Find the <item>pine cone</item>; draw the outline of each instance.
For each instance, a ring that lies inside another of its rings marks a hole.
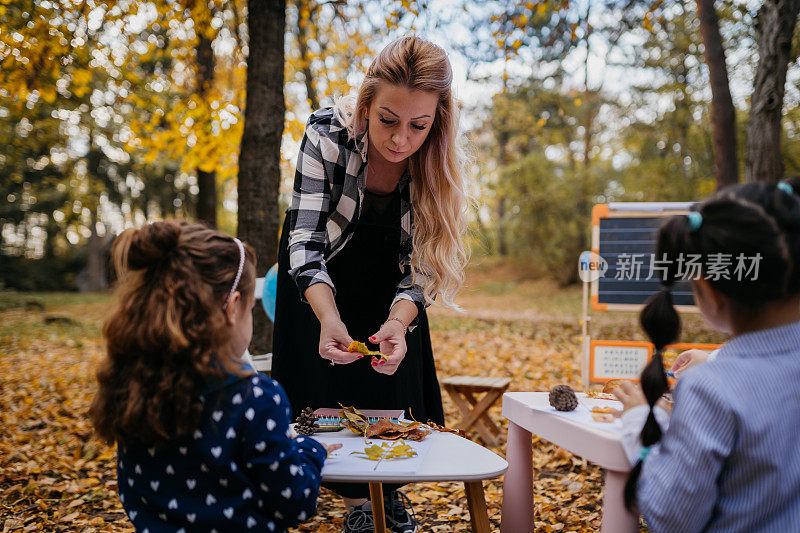
[[[578,400],[572,388],[566,385],[557,385],[550,390],[549,397],[549,404],[559,411],[570,411],[575,410],[578,405]]]
[[[314,411],[310,406],[301,411],[295,420],[296,423],[295,430],[298,434],[305,435],[311,435],[315,433],[319,426],[314,415]]]
[[[312,435],[316,432],[316,427],[312,426],[302,425],[299,424],[295,426],[295,430],[298,434],[307,436]]]

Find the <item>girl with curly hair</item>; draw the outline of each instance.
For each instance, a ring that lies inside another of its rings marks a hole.
[[[112,253],[118,279],[116,306],[103,327],[108,353],[97,374],[99,388],[91,407],[91,418],[98,435],[109,443],[117,443],[119,497],[137,531],[242,531],[284,531],[314,514],[326,451],[321,444],[309,438],[291,438],[289,427],[291,409],[282,388],[275,381],[256,373],[240,360],[251,339],[254,298],[255,256],[241,241],[201,225],[168,220],[125,231],[115,240]]]

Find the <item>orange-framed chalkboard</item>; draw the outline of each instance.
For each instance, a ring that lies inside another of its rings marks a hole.
[[[591,340],[590,345],[589,370],[589,381],[593,383],[602,383],[614,379],[627,379],[637,382],[642,369],[651,358],[654,350],[654,345],[648,342],[638,341],[610,340]],[[665,360],[669,361],[680,352],[691,349],[699,349],[709,351],[719,348],[719,344],[699,343],[677,343],[665,347]]]

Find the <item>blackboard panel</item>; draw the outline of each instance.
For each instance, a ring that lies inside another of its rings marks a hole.
[[[659,271],[651,274],[651,257],[654,253],[658,229],[666,218],[660,216],[644,217],[599,218],[599,241],[598,254],[608,262],[608,270],[598,281],[598,302],[602,304],[616,304],[643,305],[651,295],[660,290]],[[694,306],[694,301],[689,282],[683,281],[674,286],[672,293],[675,305]],[[636,268],[631,265],[638,265],[638,273]]]

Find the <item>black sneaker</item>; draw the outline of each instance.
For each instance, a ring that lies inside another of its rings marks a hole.
[[[405,494],[396,490],[390,492],[385,498],[386,522],[389,529],[394,533],[417,533],[419,530],[419,526],[409,499]]]
[[[371,501],[367,500],[364,504],[351,508],[344,521],[343,533],[374,533],[374,522]]]

